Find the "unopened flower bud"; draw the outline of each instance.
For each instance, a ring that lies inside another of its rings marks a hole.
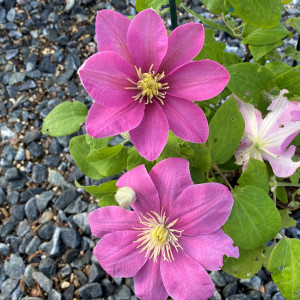
[[[136,200],[136,195],[135,191],[131,188],[127,186],[125,186],[123,187],[118,189],[118,190],[115,195],[115,199],[118,203],[120,206],[124,208],[129,206],[135,202]]]

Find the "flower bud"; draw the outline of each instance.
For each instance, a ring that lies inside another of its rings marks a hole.
[[[120,206],[124,208],[129,206],[135,202],[136,200],[136,195],[135,191],[131,188],[127,186],[125,186],[123,187],[118,189],[118,190],[115,195],[115,199],[118,203]]]

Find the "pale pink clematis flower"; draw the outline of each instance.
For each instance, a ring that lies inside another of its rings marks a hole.
[[[86,122],[86,129],[88,134],[96,138],[101,138],[111,136],[129,131],[131,140],[139,153],[149,160],[155,160],[161,153],[166,143],[169,129],[181,139],[195,143],[204,143],[208,137],[208,125],[205,115],[201,109],[190,100],[199,101],[209,99],[219,94],[225,87],[229,80],[229,74],[225,68],[216,62],[211,60],[191,61],[201,50],[204,40],[204,30],[201,24],[194,23],[186,24],[177,28],[168,36],[163,21],[152,8],[141,12],[131,21],[126,17],[114,11],[102,10],[98,12],[96,22],[96,38],[99,52],[90,57],[79,69],[79,74],[82,83],[88,93],[95,101],[90,110]]]
[[[139,166],[124,174],[116,183],[119,188],[127,186],[133,189],[136,195],[136,200],[131,206],[134,211],[129,211],[119,207],[113,206],[96,209],[89,214],[89,221],[93,235],[101,238],[94,250],[94,254],[105,271],[112,276],[123,277],[134,277],[135,293],[142,300],[166,300],[169,294],[175,300],[207,299],[214,294],[214,284],[205,270],[219,270],[223,263],[223,255],[239,257],[238,247],[233,247],[233,240],[225,234],[221,227],[229,217],[233,204],[232,195],[224,185],[216,183],[207,183],[194,185],[190,176],[188,160],[180,158],[171,158],[159,162],[148,174],[144,165]]]
[[[263,161],[268,160],[272,168],[275,175],[279,177],[288,177],[292,175],[300,165],[300,161],[294,163],[291,159],[295,152],[295,145],[288,146],[300,131],[300,103],[288,101],[284,94],[289,92],[286,90],[282,90],[279,96],[273,100],[271,104],[268,108],[269,112],[263,120],[260,110],[255,109],[253,105],[245,103],[241,100],[237,99],[239,107],[245,121],[245,131],[241,142],[235,154],[237,164],[242,165],[244,170],[247,165],[251,157]]]

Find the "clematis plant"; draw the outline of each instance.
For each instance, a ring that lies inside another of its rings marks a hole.
[[[290,143],[300,131],[300,102],[291,102],[283,95],[289,92],[283,89],[277,98],[274,99],[268,108],[269,114],[263,119],[260,111],[254,108],[254,106],[237,99],[239,107],[245,121],[246,126],[244,134],[240,144],[235,154],[237,164],[243,165],[244,170],[248,164],[250,157],[260,160],[268,160],[276,176],[281,177],[288,177],[292,175],[300,165],[300,161],[295,162],[291,160],[295,152],[296,147],[292,145],[288,147]]]
[[[238,248],[233,246],[233,240],[225,234],[221,227],[229,217],[233,203],[232,195],[226,186],[217,183],[193,184],[190,174],[188,161],[181,158],[169,158],[158,163],[148,174],[144,165],[140,165],[123,175],[116,184],[120,188],[129,187],[135,192],[136,201],[131,204],[133,211],[129,211],[122,208],[113,206],[96,209],[89,214],[89,221],[93,235],[101,238],[94,250],[95,255],[101,265],[107,273],[113,276],[134,278],[135,292],[138,297],[143,300],[165,300],[169,294],[174,300],[207,299],[213,295],[215,290],[213,282],[205,270],[219,270],[223,264],[223,256],[239,257]]]
[[[163,21],[152,8],[139,13],[132,21],[119,13],[107,10],[98,11],[96,22],[96,37],[99,52],[90,57],[79,69],[79,74],[82,83],[86,90],[95,101],[89,111],[86,123],[87,134],[95,138],[103,138],[129,131],[131,141],[139,153],[147,159],[153,161],[159,156],[167,142],[169,128],[179,137],[184,140],[195,143],[204,143],[208,137],[208,125],[204,112],[190,100],[198,101],[209,99],[219,94],[228,83],[229,75],[226,69],[216,61],[207,60],[190,62],[201,50],[204,40],[204,30],[201,24],[192,23],[183,25],[177,28],[168,37]]]

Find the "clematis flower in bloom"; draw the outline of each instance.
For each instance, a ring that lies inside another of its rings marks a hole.
[[[214,285],[210,277],[205,270],[219,270],[223,263],[223,255],[239,257],[238,247],[233,247],[233,240],[225,234],[221,227],[229,217],[233,204],[233,198],[226,186],[217,183],[193,184],[189,171],[189,164],[187,160],[180,158],[169,158],[158,163],[148,174],[144,165],[139,166],[124,174],[117,182],[118,188],[129,187],[135,191],[136,200],[131,206],[134,211],[129,211],[119,207],[113,206],[96,209],[90,213],[88,218],[93,235],[101,238],[94,250],[96,258],[107,273],[113,276],[124,277],[133,277],[135,286],[135,294],[142,300],[165,300],[169,294],[174,300],[207,299],[214,294]]]
[[[197,101],[209,99],[219,94],[227,85],[229,78],[229,74],[226,69],[216,62],[208,60],[190,62],[201,50],[204,40],[204,30],[202,25],[194,23],[186,24],[177,28],[168,36],[163,21],[152,8],[141,12],[131,21],[126,17],[114,11],[102,10],[98,12],[96,22],[96,37],[99,52],[91,56],[79,69],[79,74],[82,83],[88,93],[95,101],[90,110],[86,122],[86,129],[88,134],[96,138],[101,138],[111,136],[129,131],[131,140],[139,153],[149,160],[155,160],[161,153],[166,143],[169,129],[181,139],[196,143],[204,143],[208,137],[208,126],[206,118],[202,110],[190,100]]]
[[[245,103],[237,98],[238,105],[245,121],[245,131],[241,142],[235,154],[237,164],[243,165],[243,170],[247,165],[251,157],[263,161],[268,160],[272,168],[275,175],[279,177],[287,177],[292,175],[300,165],[300,161],[294,163],[291,159],[295,152],[295,146],[292,145],[288,147],[290,143],[300,131],[300,103],[288,101],[284,94],[289,92],[286,90],[282,90],[279,96],[273,100],[271,104],[268,108],[269,112],[263,120],[260,110],[255,109],[253,105]]]

